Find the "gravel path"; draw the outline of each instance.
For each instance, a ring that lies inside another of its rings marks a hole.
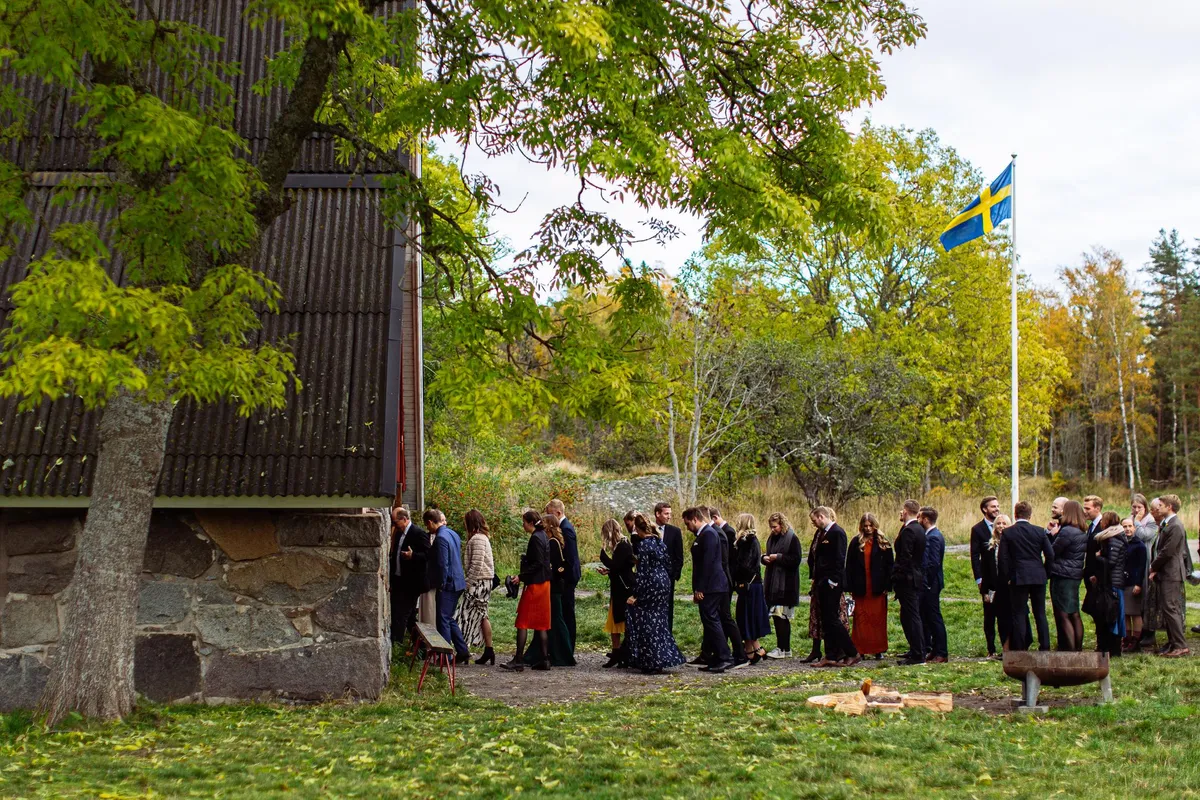
[[[755,665],[717,675],[700,672],[695,666],[687,665],[676,668],[663,675],[647,676],[635,670],[601,668],[607,659],[600,653],[577,653],[577,666],[572,668],[555,668],[546,673],[527,669],[520,673],[511,673],[499,667],[499,660],[510,656],[497,654],[497,666],[471,666],[458,672],[459,682],[474,695],[496,700],[512,707],[624,697],[636,697],[663,690],[671,691],[732,681],[742,681],[754,678],[792,674],[811,673],[815,676],[829,671],[800,663],[800,659],[767,660]],[[877,662],[867,659],[859,666],[895,665],[895,658]],[[954,659],[958,661],[980,661],[984,659]]]

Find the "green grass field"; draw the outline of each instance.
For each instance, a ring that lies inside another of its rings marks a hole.
[[[1036,719],[979,709],[986,701],[998,708],[1017,690],[995,663],[965,660],[914,669],[865,663],[853,669],[732,680],[708,688],[665,689],[647,696],[516,709],[462,692],[452,698],[440,676],[416,699],[411,675],[399,668],[382,703],[367,705],[188,707],[145,706],[122,725],[78,723],[47,733],[24,715],[0,716],[0,797],[469,797],[714,798],[1103,797],[1190,797],[1200,795],[1200,725],[1200,659],[1168,660],[1142,655],[1113,663],[1114,706],[1095,706],[1096,686],[1044,690],[1044,700],[1079,700]],[[852,685],[868,675],[890,688],[955,691],[961,706],[947,715],[913,710],[901,716],[847,717],[806,707],[805,698],[831,686]],[[983,654],[978,603],[946,603],[952,658]],[[595,650],[604,646],[601,598],[580,601],[581,645]],[[676,624],[683,649],[695,652],[699,626],[691,604],[679,603]],[[510,644],[513,601],[497,600],[493,617],[502,647]],[[950,557],[946,568],[955,593],[969,587],[969,561]],[[893,618],[893,643],[901,640]]]

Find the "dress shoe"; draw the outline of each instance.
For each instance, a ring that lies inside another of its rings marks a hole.
[[[935,656],[927,660],[931,663],[948,663],[948,658],[943,656]]]
[[[690,665],[708,665],[708,659],[698,656],[687,663]]]
[[[823,658],[818,661],[812,663],[813,668],[824,668],[840,666],[840,661],[827,658]]]
[[[800,660],[800,663],[813,663],[818,661],[822,659],[821,651],[817,650],[813,650],[809,655],[804,658]]]
[[[922,665],[926,663],[925,659],[908,658],[904,659],[901,659],[898,663],[899,666],[909,666]]]
[[[1194,633],[1200,633],[1200,625],[1193,625],[1195,626],[1191,626],[1190,631]]]
[[[548,671],[552,668],[548,661],[542,661],[532,666],[532,669],[536,671]]]
[[[841,667],[850,667],[860,663],[862,659],[861,655],[854,655],[843,660],[840,664]]]
[[[721,674],[729,670],[733,666],[733,662],[721,662],[715,665],[714,665],[707,670],[710,674]]]
[[[499,666],[503,669],[514,672],[523,672],[525,668],[523,662],[518,661],[502,662]]]
[[[664,670],[661,668],[643,668],[640,672],[644,675],[660,675],[665,674]]]
[[[469,652],[464,652],[460,653],[457,653],[455,657],[455,665],[468,665],[471,660]]]
[[[734,670],[744,668],[750,665],[752,663],[747,659],[742,659],[742,660],[733,662],[729,669]]]
[[[1189,648],[1183,648],[1179,649],[1174,649],[1159,655],[1162,657],[1167,658],[1177,658],[1189,656],[1191,652]]]

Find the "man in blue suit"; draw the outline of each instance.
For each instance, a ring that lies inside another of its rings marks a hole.
[[[444,514],[439,509],[429,509],[422,515],[427,529],[436,531],[428,559],[430,588],[436,590],[437,630],[447,641],[451,642],[456,652],[456,665],[469,663],[470,653],[460,628],[455,618],[455,614],[460,597],[465,590],[466,584],[461,555],[461,540],[458,534],[447,526]]]
[[[704,513],[698,508],[688,508],[682,513],[685,525],[696,537],[692,548],[693,564],[693,600],[698,604],[703,630],[704,651],[710,655],[709,664],[701,669],[712,673],[723,673],[735,664],[727,643],[721,616],[722,605],[728,606],[731,587],[723,561],[723,546],[721,536],[709,523]]]
[[[923,558],[924,590],[921,596],[921,618],[929,662],[944,663],[948,660],[947,632],[940,607],[940,595],[945,585],[943,566],[945,544],[943,535],[936,526],[938,511],[926,505],[919,510],[918,519],[926,534],[926,544]]]
[[[558,520],[565,544],[564,548],[565,570],[561,600],[563,617],[570,637],[572,652],[574,651],[576,639],[576,588],[581,579],[581,563],[578,550],[576,529],[565,514],[565,505],[557,498],[550,501],[544,509],[544,513],[552,515]]]

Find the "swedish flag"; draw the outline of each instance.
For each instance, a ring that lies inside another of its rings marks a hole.
[[[947,252],[958,246],[990,233],[996,225],[1012,217],[1012,192],[1013,164],[1011,164],[975,199],[950,222],[940,237],[940,241]]]

